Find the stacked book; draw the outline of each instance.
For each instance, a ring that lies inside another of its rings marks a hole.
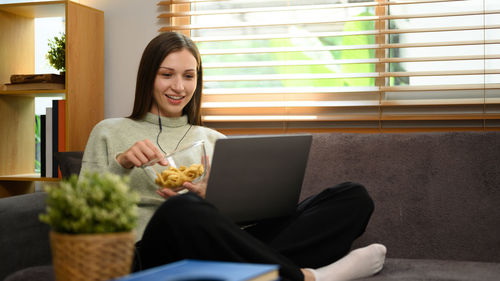
[[[10,83],[4,84],[3,89],[4,91],[19,90],[56,90],[65,88],[65,78],[63,75],[51,74],[16,74],[10,76]]]
[[[66,117],[66,100],[52,100],[52,107],[46,108],[46,114],[40,116],[40,171],[41,177],[53,177],[55,178],[60,177],[60,170],[54,158],[54,153],[58,152],[62,152],[66,150],[65,145],[66,147],[66,123],[65,125]]]

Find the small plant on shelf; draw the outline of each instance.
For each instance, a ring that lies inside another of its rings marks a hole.
[[[64,73],[66,69],[65,68],[65,34],[61,34],[61,35],[62,36],[58,37],[57,36],[50,40],[49,41],[48,45],[50,49],[46,55],[46,57],[48,60],[50,65],[61,72],[62,73]]]

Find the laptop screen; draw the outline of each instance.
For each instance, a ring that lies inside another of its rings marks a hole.
[[[283,216],[291,213],[296,207],[299,198],[312,139],[311,134],[288,134],[282,135],[232,136],[216,141],[207,187],[206,199],[217,207],[222,213],[238,223],[249,222],[262,219]]]

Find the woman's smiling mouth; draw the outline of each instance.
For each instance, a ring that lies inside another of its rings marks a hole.
[[[183,96],[176,96],[166,95],[165,93],[165,95],[167,98],[169,102],[170,103],[175,105],[180,104],[185,97]]]

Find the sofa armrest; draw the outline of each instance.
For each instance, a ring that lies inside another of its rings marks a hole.
[[[51,255],[49,239],[49,233],[50,229],[48,225],[39,221],[38,215],[45,211],[45,205],[46,192],[36,192],[28,194],[9,197],[0,199],[0,245],[2,261],[0,264],[0,280],[2,280],[9,274],[16,271],[30,266],[51,264]]]

